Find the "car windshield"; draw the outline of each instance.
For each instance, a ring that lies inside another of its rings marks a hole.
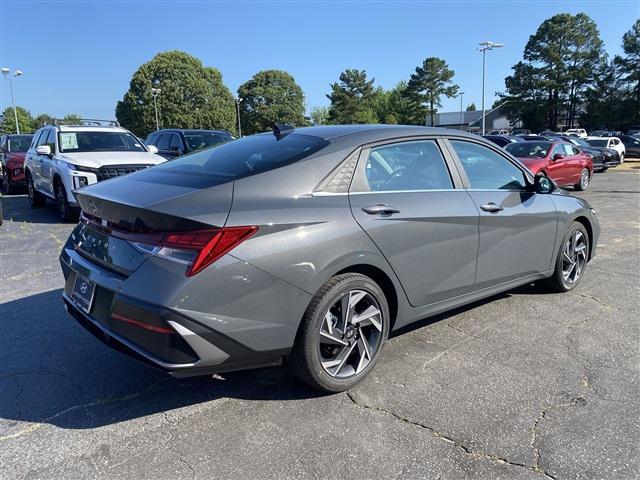
[[[544,158],[551,147],[551,142],[544,142],[531,141],[525,142],[511,143],[504,148],[513,155],[520,158]]]
[[[588,139],[587,142],[590,145],[598,147],[606,147],[608,143],[608,140],[604,139]]]
[[[271,134],[261,134],[247,137],[193,153],[159,165],[150,170],[157,172],[214,177],[234,180],[285,166],[303,159],[317,152],[328,145],[328,141],[317,137],[298,134],[289,134],[280,139]]]
[[[184,136],[190,151],[198,150],[214,146],[231,141],[234,138],[227,134],[216,132],[185,132]]]
[[[32,135],[21,135],[19,136],[15,136],[9,137],[9,151],[17,153],[22,152],[26,152],[29,148],[30,144],[32,140]]]
[[[60,152],[72,153],[89,152],[106,152],[127,151],[142,152],[146,151],[139,140],[135,136],[128,132],[116,131],[111,132],[105,131],[78,131],[72,132],[66,131],[59,133],[59,142]]]

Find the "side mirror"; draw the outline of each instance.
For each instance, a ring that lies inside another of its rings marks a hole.
[[[151,145],[147,145],[147,149],[150,153],[155,154],[156,154],[160,151],[158,149],[155,145],[149,144]]]
[[[51,156],[52,152],[51,151],[51,147],[48,145],[42,145],[36,148],[36,153],[39,155]]]
[[[555,182],[545,175],[541,173],[537,173],[534,178],[534,189],[536,193],[545,194],[552,193],[556,188]]]
[[[552,160],[555,161],[564,159],[565,155],[561,153],[557,153],[553,155]]]

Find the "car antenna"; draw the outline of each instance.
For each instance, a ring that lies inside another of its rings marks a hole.
[[[273,133],[278,140],[282,139],[287,135],[295,130],[295,127],[290,125],[277,122],[272,122],[271,126]]]

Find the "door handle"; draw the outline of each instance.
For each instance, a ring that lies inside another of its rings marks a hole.
[[[487,212],[495,213],[504,210],[503,206],[498,205],[493,202],[490,202],[479,207],[481,208],[481,209]]]
[[[362,211],[368,214],[373,215],[379,214],[386,215],[390,215],[396,213],[400,213],[400,210],[394,207],[384,204],[377,204],[377,205],[365,207],[362,207]]]

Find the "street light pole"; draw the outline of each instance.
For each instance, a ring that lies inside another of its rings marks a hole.
[[[241,128],[240,109],[240,102],[242,101],[242,97],[236,97],[235,100],[237,112],[238,133],[238,138],[242,138]]]
[[[460,130],[462,130],[463,122],[463,105],[462,96],[466,93],[464,92],[459,92],[460,102]]]
[[[486,51],[496,48],[504,47],[504,44],[487,41],[479,43],[480,48],[477,49],[482,52],[483,56],[482,71],[482,135],[485,135],[485,78],[486,56]]]
[[[19,125],[16,107],[15,102],[14,93],[12,83],[12,78],[17,78],[24,73],[20,70],[16,70],[13,75],[13,77],[10,74],[11,72],[9,68],[4,67],[0,69],[4,77],[8,78],[10,85],[10,89],[13,109],[16,128],[16,133],[20,135]]]
[[[160,130],[159,129],[159,119],[157,103],[157,98],[160,93],[161,93],[161,89],[156,86],[151,88],[151,92],[154,100],[155,118],[156,126],[156,131]],[[154,84],[157,85],[157,83]]]

